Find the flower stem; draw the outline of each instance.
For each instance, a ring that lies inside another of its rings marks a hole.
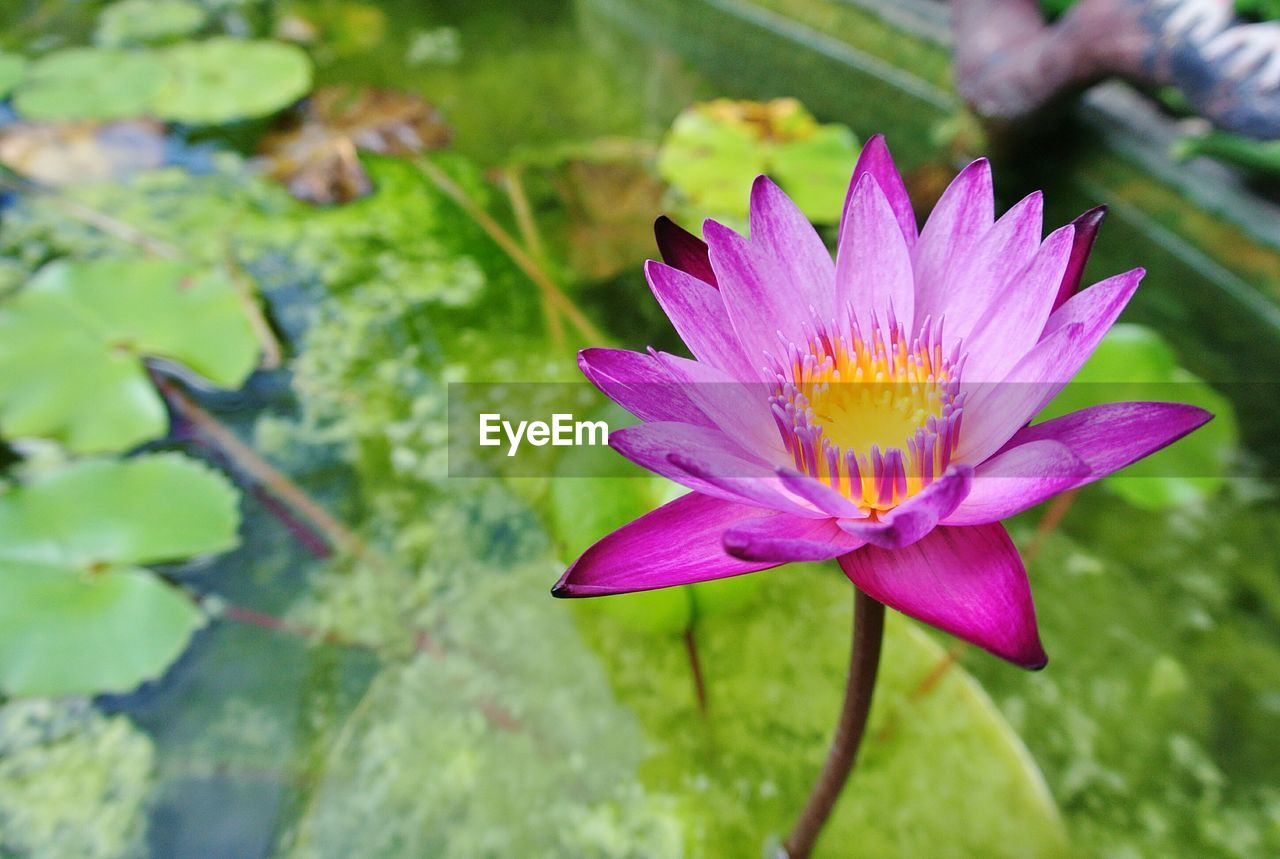
[[[826,822],[854,765],[867,722],[876,680],[883,636],[884,605],[855,588],[851,655],[844,700],[831,747],[821,773],[804,809],[784,844],[784,854],[787,859],[808,859],[822,828]]]
[[[707,713],[708,702],[705,683],[697,641],[695,622],[691,620],[684,630],[683,639],[690,668],[691,675],[698,707],[704,717]]]

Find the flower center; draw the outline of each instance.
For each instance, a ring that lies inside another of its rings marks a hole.
[[[908,338],[901,325],[873,326],[866,336],[852,323],[849,336],[833,336],[819,330],[805,348],[790,344],[787,364],[775,368],[777,380],[770,403],[785,444],[798,469],[823,480],[867,511],[888,510],[922,490],[945,471],[957,444],[964,396],[959,392],[959,348],[944,354],[940,332],[927,319],[915,339]]]

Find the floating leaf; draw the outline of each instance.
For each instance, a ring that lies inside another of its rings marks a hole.
[[[238,524],[237,495],[226,479],[201,464],[178,455],[166,454],[121,461],[81,461],[0,496],[0,691],[23,696],[125,691],[163,671],[182,652],[192,632],[203,623],[203,614],[182,592],[137,566],[221,551],[235,546]]]
[[[0,429],[10,438],[32,436],[54,438],[76,452],[121,450],[166,433],[165,408],[147,378],[142,360],[145,355],[181,362],[218,385],[237,388],[253,369],[258,346],[234,289],[224,275],[175,260],[133,259],[76,263],[56,262],[44,267],[20,293],[0,308]]]
[[[125,176],[163,164],[166,156],[166,144],[163,125],[153,120],[136,119],[104,123],[85,121],[61,123],[14,123],[0,129],[0,163],[23,176],[51,186],[96,182]]]
[[[758,856],[767,840],[786,834],[816,779],[837,714],[848,657],[850,586],[841,573],[829,567],[796,566],[743,578],[760,580],[762,591],[750,612],[699,620],[698,639],[708,698],[706,719],[700,716],[688,676],[682,642],[654,640],[614,623],[599,599],[574,604],[589,639],[600,645],[603,662],[621,702],[634,710],[655,750],[645,767],[646,788],[686,798],[702,843],[715,847],[704,855]],[[1066,854],[1062,822],[1033,759],[978,684],[914,623],[890,611],[879,682],[859,763],[819,841],[817,856],[945,856],[1056,857]]]
[[[152,112],[153,99],[166,83],[168,70],[153,53],[91,48],[68,48],[47,55],[31,63],[14,96],[14,107],[23,117],[38,120],[114,119],[143,115]]]
[[[25,75],[28,64],[26,59],[19,55],[0,51],[0,98],[6,97]]]
[[[94,41],[101,46],[114,48],[168,41],[190,35],[199,29],[207,19],[206,8],[193,0],[119,0],[103,9],[98,18]]]
[[[268,160],[272,177],[286,185],[293,196],[314,203],[346,202],[369,194],[374,186],[357,155],[357,150],[378,154],[405,155],[441,148],[449,143],[453,133],[438,111],[416,95],[387,90],[329,87],[318,89],[306,103],[263,141],[261,150]]]
[[[1132,323],[1114,326],[1076,377],[1037,419],[1043,420],[1103,402],[1157,400],[1185,402],[1205,408],[1214,414],[1216,418],[1182,440],[1104,480],[1102,484],[1134,505],[1146,509],[1161,510],[1206,498],[1221,487],[1239,442],[1237,424],[1231,402],[1201,380],[1179,366],[1172,348],[1155,331]]]
[[[722,217],[741,218],[747,214],[747,188],[758,173],[770,174],[812,221],[831,224],[839,219],[845,188],[858,155],[858,142],[848,127],[821,124],[795,99],[779,99],[769,102],[732,101],[723,99],[693,105],[677,117],[659,153],[658,167],[661,174],[694,206]]]
[[[166,119],[195,124],[214,124],[269,115],[293,103],[311,88],[312,64],[305,53],[295,46],[271,41],[244,41],[222,36],[196,42],[184,42],[162,50],[158,55],[168,72],[168,82],[156,95],[152,104],[155,114]]]

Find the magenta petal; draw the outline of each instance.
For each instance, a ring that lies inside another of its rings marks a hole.
[[[809,505],[788,493],[785,485],[776,477],[758,475],[753,464],[742,461],[723,451],[705,450],[696,454],[675,452],[668,454],[669,465],[679,470],[671,478],[686,485],[699,487],[708,494],[758,506],[804,518],[830,518],[828,514]]]
[[[1078,216],[1071,224],[1074,228],[1073,246],[1068,265],[1053,304],[1053,309],[1057,309],[1078,291],[1086,265],[1100,226],[1108,211],[1106,206],[1098,206]]]
[[[776,261],[729,228],[708,219],[703,228],[723,300],[747,363],[755,372],[738,377],[768,380],[769,374],[763,369],[769,361],[767,356],[779,354],[786,342],[807,343],[805,333],[810,321],[809,307],[787,289],[779,288],[782,277],[777,267],[786,261]]]
[[[842,568],[856,587],[888,606],[963,639],[1024,668],[1039,669],[1048,662],[1040,641],[1028,579],[1016,549],[1002,525],[997,524],[936,528],[923,539],[903,549],[889,550],[868,546],[839,558]]]
[[[655,358],[649,355],[623,350],[600,348],[590,348],[579,351],[578,364],[584,375],[606,395],[643,421],[667,421],[705,425],[711,425],[711,421],[688,396],[685,386],[674,381],[665,367]]]
[[[916,218],[903,180],[893,161],[892,157],[882,134],[876,134],[864,144],[855,167],[845,198],[839,234],[843,234],[843,222],[856,186],[862,176],[868,174],[873,177],[885,195],[899,225],[908,248],[913,248],[919,235]]]
[[[738,378],[755,378],[756,372],[743,354],[721,297],[721,293],[707,283],[678,269],[649,260],[645,267],[646,277],[656,298],[683,341],[695,357]]]
[[[789,197],[768,177],[761,175],[754,182],[751,193],[749,222],[751,244],[776,262],[775,270],[782,279],[773,288],[783,291],[789,300],[806,309],[812,307],[820,319],[830,319],[835,308],[833,288],[835,272],[830,254],[813,226]]]
[[[970,253],[991,227],[994,219],[994,195],[990,167],[986,159],[979,159],[962,170],[945,191],[926,222],[913,251],[913,265],[917,290],[917,316],[922,319],[927,315],[938,317],[946,306],[950,271],[965,254]]]
[[[1097,405],[1019,430],[1008,443],[1005,453],[1011,453],[1029,445],[1049,440],[1065,445],[1088,466],[1088,472],[1071,485],[1081,485],[1104,477],[1172,443],[1211,420],[1213,414],[1196,406],[1177,403],[1143,402],[1126,402]]]
[[[838,557],[862,546],[864,542],[843,531],[830,519],[807,519],[780,514],[773,516],[745,520],[727,529],[724,538],[725,549],[732,555],[747,561],[779,563],[826,560]]]
[[[760,518],[760,509],[735,504],[691,492],[655,510],[611,533],[590,547],[566,572],[552,590],[553,595],[560,597],[584,597],[631,592],[687,584],[738,575],[774,566],[771,562],[744,561],[728,554],[723,547],[724,532],[739,522]]]
[[[1041,340],[1046,339],[1056,330],[1074,323],[1082,323],[1097,330],[1101,321],[1109,320],[1103,328],[1103,333],[1118,316],[1133,295],[1145,274],[1145,269],[1138,268],[1111,277],[1097,283],[1070,298],[1060,307],[1052,312],[1048,319]]]
[[[715,287],[716,283],[714,271],[711,267],[707,245],[695,235],[677,224],[666,216],[661,216],[655,222],[654,228],[656,243],[663,261],[668,265],[685,272]]]
[[[842,529],[874,546],[886,549],[898,549],[912,544],[923,538],[957,507],[969,493],[973,474],[972,467],[954,464],[946,473],[915,496],[885,514],[878,520],[853,521],[842,520],[838,523]]]
[[[769,392],[762,383],[737,381],[708,365],[660,352],[654,355],[669,372],[671,378],[681,383],[685,394],[717,426],[740,446],[766,461],[780,464],[789,460],[768,402]]]
[[[1079,483],[1089,472],[1089,467],[1064,444],[1046,439],[1008,448],[988,460],[975,470],[972,490],[954,512],[943,520],[944,525],[974,525],[995,522],[1023,511]]]
[[[977,381],[1002,379],[1012,368],[1038,341],[1051,311],[1053,298],[1060,284],[1072,250],[1074,227],[1069,225],[1054,232],[1047,237],[1025,269],[1010,278],[995,294],[986,313],[973,327],[966,341],[968,356],[965,366],[965,378]]]
[[[915,304],[915,290],[910,255],[893,210],[876,180],[871,174],[865,174],[858,181],[850,197],[840,236],[835,277],[837,305],[840,310],[851,304],[858,326],[865,332],[870,331],[874,320],[886,325],[890,313],[908,330],[912,330]]]
[[[971,351],[977,344],[967,340],[977,323],[997,307],[1008,293],[1018,293],[1020,276],[1032,261],[1041,243],[1043,224],[1043,195],[1038,191],[1029,195],[1014,206],[971,246],[956,248],[959,257],[948,271],[944,293],[928,292],[929,313],[935,317],[945,317],[947,330],[952,336],[965,340]],[[1047,312],[1053,293],[1042,297]],[[1059,269],[1051,288],[1056,290],[1061,274]]]
[[[837,518],[865,518],[868,514],[839,492],[820,480],[789,467],[779,467],[776,472],[784,487],[790,492],[807,501],[817,509]]]

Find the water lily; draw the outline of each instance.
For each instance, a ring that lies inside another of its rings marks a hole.
[[[648,262],[647,281],[694,359],[651,350],[646,354],[593,347],[579,354],[586,377],[643,423],[611,433],[611,444],[625,457],[693,491],[602,538],[571,566],[553,590],[560,597],[595,596],[679,585],[752,572],[790,562],[836,559],[856,588],[878,601],[1030,669],[1046,664],[1024,565],[1000,520],[1115,471],[1173,442],[1212,417],[1201,408],[1173,403],[1103,404],[1035,425],[1029,423],[1081,366],[1131,298],[1144,272],[1137,268],[1076,291],[1101,213],[1098,209],[1042,238],[1042,196],[1033,192],[996,221],[989,163],[975,160],[955,178],[920,231],[905,188],[881,136],[866,143],[847,193],[835,260],[797,207],[764,175],[750,189],[749,239],[710,219],[704,225],[705,243],[666,220],[658,221],[658,241],[665,263]]]

